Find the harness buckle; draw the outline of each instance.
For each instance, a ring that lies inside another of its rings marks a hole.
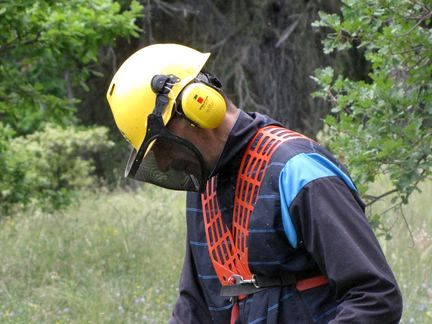
[[[257,288],[262,288],[258,285],[257,281],[256,276],[254,273],[252,276],[252,282],[256,289]]]
[[[234,285],[251,284],[256,288],[260,288],[260,287],[257,283],[256,276],[257,275],[253,274],[251,279],[243,279],[242,275],[234,274],[230,277],[229,281],[233,282]]]

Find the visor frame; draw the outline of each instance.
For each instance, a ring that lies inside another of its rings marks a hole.
[[[133,150],[130,157],[125,170],[125,177],[131,178],[137,180],[135,176],[142,162],[148,153],[152,148],[153,144],[155,144],[158,138],[163,138],[177,142],[185,146],[194,153],[197,158],[201,168],[201,179],[199,179],[199,189],[197,186],[197,192],[204,192],[207,178],[209,171],[206,165],[203,157],[200,151],[190,142],[174,134],[167,129],[160,114],[153,113],[148,116],[147,125],[148,129],[145,137],[138,151]],[[133,156],[134,151],[137,153]]]

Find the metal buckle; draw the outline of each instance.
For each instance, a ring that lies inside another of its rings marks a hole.
[[[256,275],[254,274],[251,279],[243,279],[243,277],[239,275],[235,274],[234,274],[229,278],[231,279],[232,277],[234,284],[234,285],[249,284],[254,284],[252,285],[256,288],[260,288],[260,287],[257,283],[256,279]]]
[[[255,287],[256,288],[260,288],[260,287],[257,283],[256,276],[254,273],[252,276],[252,282]]]

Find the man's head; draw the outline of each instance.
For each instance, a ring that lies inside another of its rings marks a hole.
[[[209,157],[207,147],[202,145],[202,137],[211,139],[211,135],[223,124],[226,116],[226,101],[220,89],[221,83],[211,74],[201,71],[210,54],[202,53],[182,45],[170,44],[159,44],[146,47],[138,51],[126,60],[115,75],[108,89],[107,97],[117,125],[124,136],[134,147],[126,169],[126,176],[139,180],[153,183],[163,187],[182,190],[201,190],[208,174],[213,166]]]

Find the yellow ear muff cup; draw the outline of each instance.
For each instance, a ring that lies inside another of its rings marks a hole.
[[[224,97],[215,89],[203,83],[192,83],[184,88],[181,97],[181,105],[184,113],[187,118],[201,128],[210,129],[217,128],[223,121],[226,111],[226,103]]]

